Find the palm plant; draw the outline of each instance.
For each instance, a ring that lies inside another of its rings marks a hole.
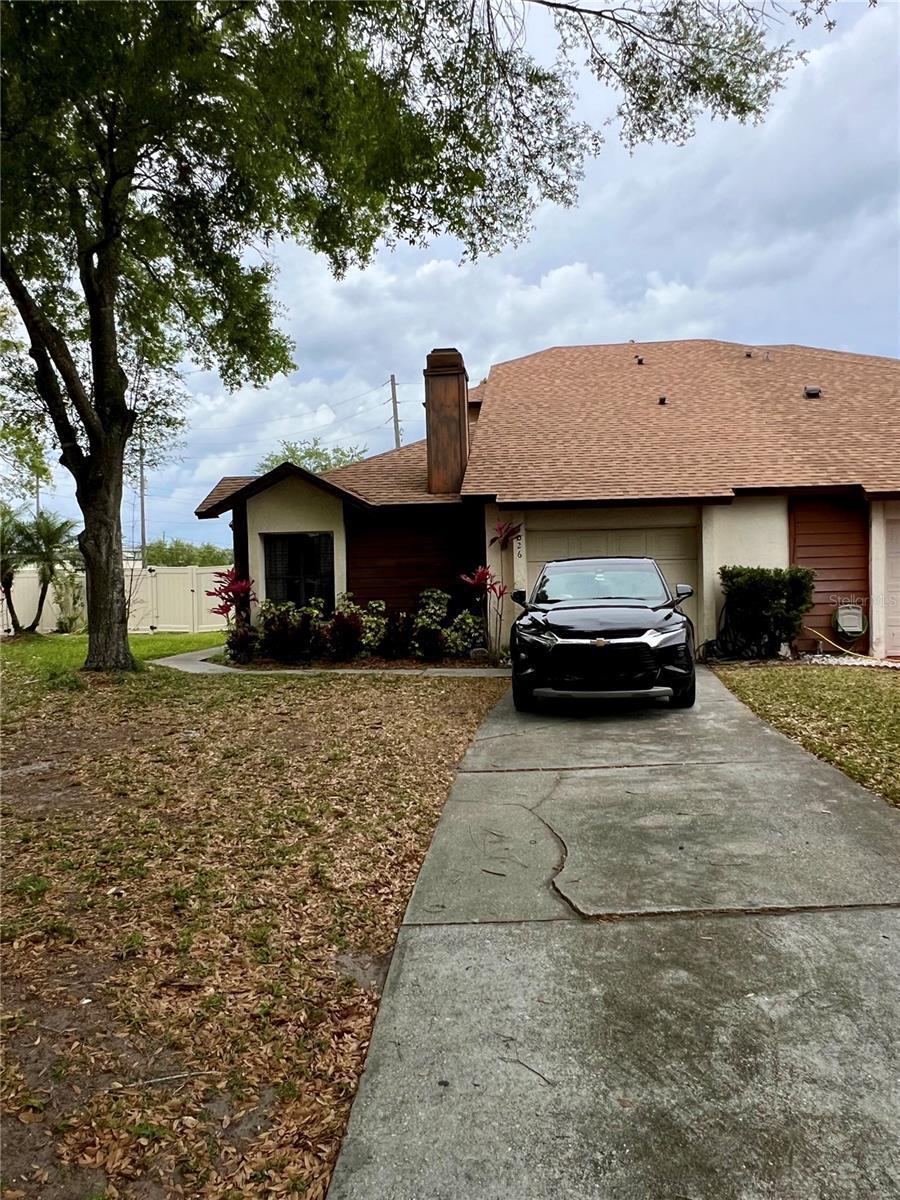
[[[30,521],[21,524],[21,561],[33,564],[38,570],[40,589],[36,614],[30,625],[24,631],[31,634],[37,630],[49,588],[58,570],[71,564],[79,553],[75,537],[76,523],[51,512],[42,510]]]
[[[12,589],[15,572],[23,566],[25,561],[22,551],[23,535],[24,526],[17,512],[5,503],[0,503],[0,585],[6,606],[11,629],[14,634],[21,633],[21,625],[17,615],[12,596]]]

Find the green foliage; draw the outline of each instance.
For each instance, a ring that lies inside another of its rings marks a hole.
[[[465,658],[470,656],[473,650],[479,647],[484,647],[485,640],[483,618],[469,611],[465,610],[456,615],[446,632],[446,639],[448,652],[456,657]]]
[[[262,458],[256,468],[259,473],[267,473],[286,461],[316,474],[323,474],[335,469],[361,460],[367,454],[367,446],[344,446],[326,447],[318,436],[313,438],[297,441],[281,440],[279,449]]]
[[[57,633],[85,633],[87,626],[85,591],[83,574],[71,567],[63,567],[57,570],[53,583],[53,594],[58,612],[57,625]]]
[[[324,642],[323,627],[325,623],[322,603],[317,601],[303,608],[290,602],[278,602],[266,600],[260,605],[257,618],[259,634],[258,652],[263,657],[287,663],[309,661],[323,651]]]
[[[396,660],[408,657],[412,654],[413,617],[405,612],[396,610],[390,612],[387,617],[384,633],[379,648],[380,653],[385,659]]]
[[[362,650],[372,654],[377,652],[383,638],[387,622],[385,602],[376,600],[364,605],[357,605],[353,600],[351,593],[343,593],[337,599],[336,610],[357,613],[362,621]]]
[[[36,567],[42,584],[50,584],[58,570],[80,561],[80,554],[75,536],[76,523],[47,510],[41,510],[39,514],[21,524],[21,554],[25,562]]]
[[[357,612],[347,609],[336,609],[326,628],[325,632],[328,654],[337,661],[349,661],[357,657],[363,648],[363,624],[361,615]]]
[[[437,661],[443,658],[447,649],[446,637],[443,628],[448,619],[450,600],[450,594],[438,589],[426,589],[420,596],[414,618],[412,647],[413,653],[427,661]]]
[[[230,564],[233,558],[233,550],[220,547],[208,542],[197,544],[177,538],[169,539],[164,536],[147,543],[147,564],[155,566],[224,566]]]
[[[804,567],[775,568],[724,566],[718,570],[725,599],[719,635],[716,640],[716,652],[727,657],[750,658],[768,658],[777,654],[782,644],[792,644],[800,632],[804,617],[812,603],[816,572]]]

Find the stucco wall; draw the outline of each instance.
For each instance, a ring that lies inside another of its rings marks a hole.
[[[249,499],[247,505],[248,539],[250,577],[255,581],[255,590],[260,600],[266,599],[262,535],[272,533],[331,532],[334,540],[335,596],[347,590],[346,543],[343,510],[343,502],[314,485],[298,478],[288,478]]]
[[[758,497],[740,497],[728,504],[703,506],[701,529],[701,592],[699,642],[715,637],[718,612],[721,605],[721,590],[718,579],[718,569],[724,565],[775,567],[787,568],[790,560],[788,506],[787,496],[762,496]]]

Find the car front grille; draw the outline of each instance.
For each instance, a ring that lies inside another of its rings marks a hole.
[[[602,647],[587,645],[570,645],[560,642],[552,648],[549,665],[550,686],[563,690],[620,690],[649,688],[654,685],[658,669],[658,662],[653,650],[645,643],[622,645],[609,644]]]

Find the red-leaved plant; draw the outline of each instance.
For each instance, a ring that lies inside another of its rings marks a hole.
[[[214,573],[215,587],[206,591],[206,595],[220,602],[209,610],[214,614],[224,616],[228,625],[227,644],[229,657],[238,662],[248,661],[252,656],[254,632],[250,622],[250,606],[257,598],[253,590],[253,581],[239,576],[235,567],[227,570]]]
[[[513,540],[517,537],[522,527],[522,523],[502,522],[498,522],[495,526],[495,536],[490,539],[489,546],[499,545],[500,551],[505,551]]]
[[[472,588],[480,604],[484,626],[485,641],[492,661],[499,661],[504,598],[508,592],[508,587],[497,578],[488,566],[480,566],[473,571],[471,575],[460,575],[461,580]]]

